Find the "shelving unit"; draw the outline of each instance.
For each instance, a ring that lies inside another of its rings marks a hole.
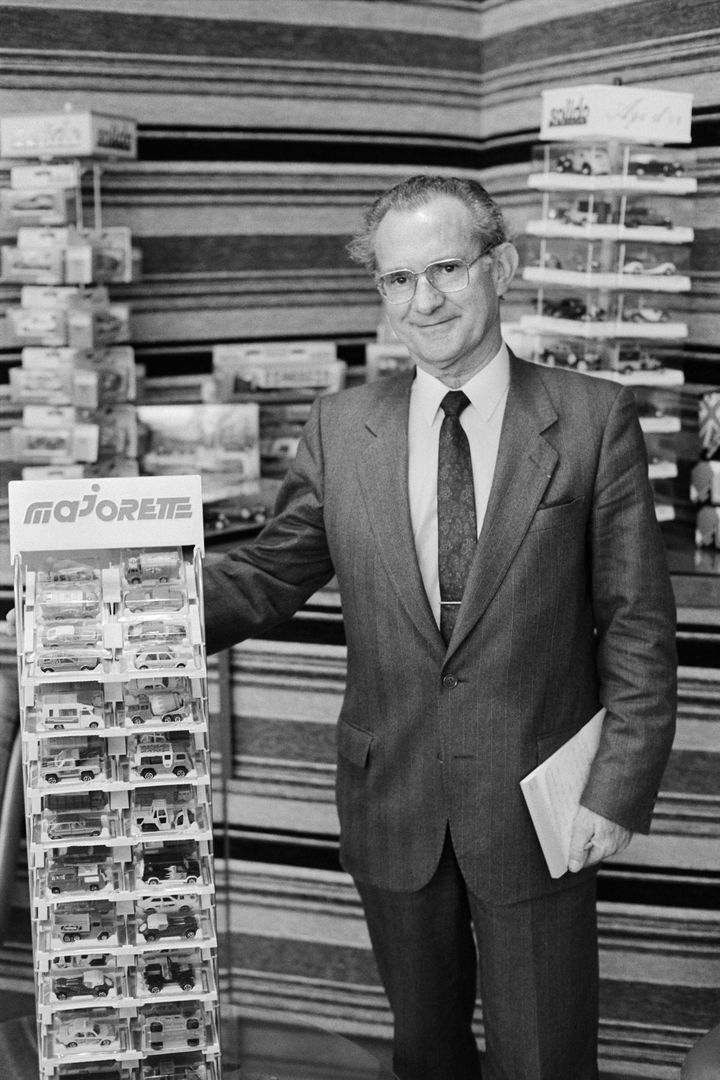
[[[136,478],[135,482],[67,480],[60,495],[54,482],[18,482],[10,485],[13,554],[15,558],[23,769],[41,1080],[60,1080],[90,1069],[92,1076],[134,1080],[162,1077],[220,1080],[217,953],[207,690],[201,597],[202,507],[198,477]],[[48,550],[48,531],[61,543]]]

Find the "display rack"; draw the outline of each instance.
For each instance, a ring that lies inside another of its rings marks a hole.
[[[27,839],[41,1080],[107,1075],[120,1080],[220,1080],[217,954],[206,667],[204,645],[201,582],[203,516],[198,476],[65,481],[61,495],[55,482],[15,482],[10,485],[11,545],[15,568],[20,700]]]
[[[127,226],[103,224],[101,182],[103,164],[107,159],[136,157],[136,121],[69,108],[61,113],[0,117],[0,157],[10,161],[10,186],[0,190],[0,231],[15,240],[0,247],[0,281],[20,287],[20,303],[5,309],[10,340],[21,349],[21,364],[9,369],[10,402],[22,407],[22,422],[10,431],[10,452],[22,478],[137,475],[137,425],[133,403],[136,397],[135,356],[130,341],[130,306],[110,301],[109,285],[131,282],[139,277],[139,257]]]
[[[689,331],[678,310],[678,296],[690,290],[689,247],[694,237],[690,196],[696,192],[693,151],[664,146],[670,132],[674,142],[689,141],[689,96],[617,87],[579,87],[549,92],[543,103],[544,123],[528,185],[542,194],[542,217],[527,224],[530,265],[523,267],[523,279],[538,287],[535,311],[522,317],[519,324],[530,357],[541,364],[564,366],[635,387],[645,435],[665,437],[656,447],[649,438],[649,474],[652,480],[667,481],[679,475],[671,436],[680,434],[679,408],[658,407],[658,391],[671,391],[684,383],[684,374],[672,358]],[[671,521],[675,512],[672,502],[656,498],[658,518]],[[558,107],[557,94],[564,94],[564,104]],[[601,100],[606,94],[611,100],[605,109]]]

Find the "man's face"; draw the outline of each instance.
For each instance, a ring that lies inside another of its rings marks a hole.
[[[397,337],[406,344],[414,361],[423,369],[449,384],[459,385],[491,360],[500,348],[499,296],[504,292],[512,273],[503,263],[505,258],[488,255],[481,258],[469,268],[469,284],[459,292],[443,293],[433,288],[424,276],[418,279],[415,294],[411,300],[400,304],[385,303],[386,316]],[[455,197],[440,196],[415,210],[390,210],[382,220],[376,233],[375,252],[379,276],[399,268],[421,273],[429,263],[451,258],[460,258],[469,264],[479,255],[481,247],[474,235],[470,210]]]

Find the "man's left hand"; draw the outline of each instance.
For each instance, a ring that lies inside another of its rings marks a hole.
[[[573,873],[597,863],[604,859],[625,849],[629,843],[633,833],[622,826],[580,805],[575,817],[572,831],[568,869]]]

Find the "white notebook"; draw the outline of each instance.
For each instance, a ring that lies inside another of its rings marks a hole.
[[[551,876],[557,878],[567,871],[572,825],[599,743],[603,721],[606,711],[603,707],[580,730],[522,780],[520,785],[544,853]]]

